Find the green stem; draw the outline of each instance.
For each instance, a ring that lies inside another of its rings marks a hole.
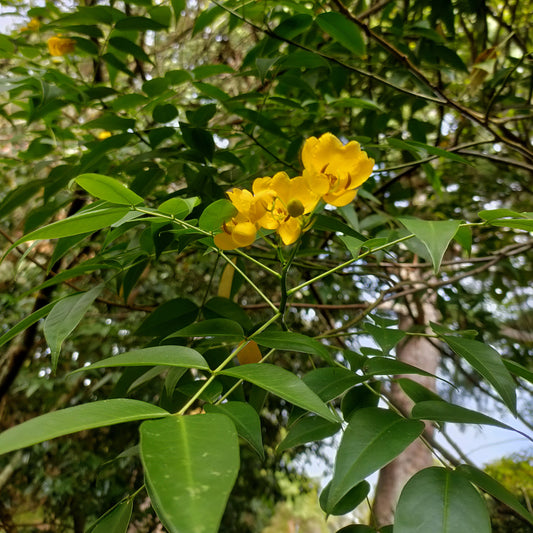
[[[211,375],[199,389],[179,411],[175,415],[184,415],[186,412],[216,378],[218,373],[224,369],[233,359],[248,343],[255,336],[263,331],[280,317],[280,313],[278,312],[244,341],[239,344],[235,349],[216,369],[212,371]]]
[[[386,248],[410,239],[414,237],[414,234],[408,235],[367,251],[361,254],[357,258],[353,258],[322,273],[291,289],[287,293],[289,296],[302,289],[328,276],[333,273],[338,271],[369,255]]]
[[[215,402],[215,405],[219,405],[225,400],[242,384],[244,380],[243,379],[239,379],[224,395]],[[277,349],[273,348],[256,364],[259,364],[265,362],[276,350]]]
[[[261,268],[273,275],[279,279],[281,278],[281,274],[272,269],[246,253],[239,249],[234,250],[234,251],[243,257],[252,262]]]
[[[247,275],[227,256],[223,252],[219,250],[218,252],[223,259],[227,262],[231,264],[235,269],[254,289],[273,310],[278,314],[278,309],[275,305]]]

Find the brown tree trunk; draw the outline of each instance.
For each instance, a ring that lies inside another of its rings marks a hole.
[[[433,465],[433,460],[431,452],[421,440],[417,439],[399,456],[380,471],[373,506],[373,513],[378,527],[394,523],[394,512],[401,490],[410,477],[420,470]],[[425,337],[415,336],[408,336],[397,348],[397,359],[422,369],[433,374],[437,371],[440,359],[440,350]],[[407,331],[414,325],[426,325],[431,321],[436,321],[438,315],[435,305],[435,293],[426,295],[410,307],[416,309],[416,315],[403,315],[400,320],[400,328]],[[397,383],[393,381],[391,385],[389,399],[403,413],[409,413],[414,403],[405,394]],[[429,389],[435,391],[435,379],[430,377],[413,375],[397,377],[407,377],[419,383]],[[433,428],[428,425],[425,430],[431,436]],[[410,273],[412,281],[416,274]]]

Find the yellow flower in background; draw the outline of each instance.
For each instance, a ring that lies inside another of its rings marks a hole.
[[[99,140],[104,140],[112,136],[112,133],[108,131],[105,130],[101,132],[97,136]]]
[[[320,138],[310,137],[305,141],[302,152],[302,162],[304,167],[303,176],[313,191],[320,195],[326,203],[338,207],[346,205],[354,199],[358,188],[369,178],[375,161],[367,156],[366,152],[362,151],[358,142],[352,141],[345,145],[331,133],[325,133]]]
[[[262,204],[257,201],[249,190],[242,189],[234,189],[228,192],[229,199],[237,210],[237,214],[228,221],[222,225],[222,233],[215,235],[214,240],[216,246],[223,250],[230,250],[251,245],[255,241],[257,230],[257,220],[264,215],[265,210]]]
[[[74,51],[76,43],[76,41],[72,39],[59,37],[60,36],[55,36],[49,38],[47,42],[49,52],[53,56],[63,56],[68,54]]]
[[[265,213],[258,221],[259,225],[264,228],[276,230],[285,245],[292,244],[297,240],[305,226],[307,221],[303,216],[312,212],[319,200],[319,196],[311,191],[303,177],[290,178],[285,172],[279,172],[272,177],[257,178],[253,184],[254,195],[265,208]]]
[[[22,32],[26,31],[35,32],[39,30],[41,26],[41,22],[36,18],[32,18],[28,23],[28,24],[20,29],[21,33]]]

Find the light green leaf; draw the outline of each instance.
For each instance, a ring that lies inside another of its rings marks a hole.
[[[450,242],[453,238],[460,226],[461,221],[429,221],[413,218],[399,218],[400,222],[425,245],[431,257],[435,273],[438,272],[444,254]]]
[[[352,236],[341,235],[339,238],[344,244],[354,259],[358,257],[361,248],[365,242]]]
[[[239,436],[245,440],[259,456],[264,461],[264,453],[261,430],[261,425],[259,416],[254,408],[247,403],[238,401],[232,401],[219,405],[204,404],[204,410],[208,413],[217,413],[227,415],[233,422],[237,430]]]
[[[203,370],[209,370],[209,366],[200,353],[193,349],[188,347],[175,345],[158,346],[150,347],[123,353],[99,361],[88,366],[83,367],[74,371],[73,373],[100,368],[118,367],[127,366],[168,366],[188,368],[195,368]]]
[[[459,465],[455,470],[481,489],[500,501],[506,505],[517,513],[528,522],[533,525],[533,515],[527,509],[523,507],[515,496],[500,483],[484,472],[470,465]]]
[[[304,409],[315,413],[329,421],[334,422],[339,422],[338,416],[331,411],[327,406],[305,383],[292,373],[280,367],[270,364],[258,364],[249,364],[222,371],[221,374],[230,376],[248,381],[274,394],[295,405]]]
[[[450,346],[455,353],[462,357],[486,379],[495,389],[500,395],[505,403],[512,413],[516,415],[516,397],[515,382],[504,364],[500,355],[493,348],[478,341],[471,339],[447,335],[441,335],[442,339]]]
[[[144,202],[143,198],[138,195],[116,179],[107,176],[91,173],[79,175],[75,180],[78,185],[95,197],[115,204],[130,205],[136,205]]]
[[[390,462],[421,434],[424,428],[423,422],[405,419],[391,411],[374,407],[359,409],[354,412],[344,433],[336,457],[334,473],[327,503],[327,509],[333,509],[340,500],[354,487],[368,476]]]
[[[132,421],[169,416],[168,412],[154,405],[137,400],[129,399],[110,399],[76,406],[48,413],[29,420],[11,428],[0,434],[0,454],[23,448],[41,442],[80,431]]]
[[[180,198],[176,197],[168,200],[164,202],[159,206],[158,210],[165,214],[173,215],[177,218],[180,219],[184,218],[190,214],[194,207],[200,203],[200,199],[198,197],[186,198]]]
[[[333,362],[328,350],[322,343],[308,336],[299,333],[284,331],[265,331],[253,337],[257,344],[270,348],[274,348],[280,350],[291,351],[316,355],[320,357],[327,362],[331,363]]]
[[[289,429],[286,436],[278,446],[276,451],[279,453],[293,447],[315,441],[321,440],[331,436],[339,431],[342,427],[340,423],[331,422],[315,415],[311,415],[299,419]]]
[[[44,335],[51,351],[52,369],[56,369],[61,347],[63,342],[77,326],[89,308],[102,290],[104,286],[100,285],[88,291],[70,296],[59,301],[48,314],[43,327]]]
[[[345,47],[359,57],[364,57],[366,53],[365,45],[361,31],[354,23],[341,14],[336,12],[327,12],[319,15],[316,20],[320,28],[331,36],[336,41]]]
[[[436,155],[445,158],[468,165],[472,165],[468,160],[462,157],[455,153],[430,145],[415,141],[408,140],[410,141],[406,141],[406,144],[410,145],[418,149],[421,149],[432,155]]]
[[[217,231],[221,229],[223,223],[227,221],[237,213],[236,209],[230,201],[224,199],[220,199],[207,206],[199,218],[199,227],[204,230],[209,231]]]
[[[29,241],[45,239],[54,239],[87,233],[96,231],[113,224],[125,216],[131,210],[123,207],[116,207],[112,208],[106,208],[87,211],[83,211],[78,214],[68,218],[60,220],[31,232],[23,236],[10,246],[2,259],[13,249],[20,244]]]
[[[108,511],[86,530],[85,533],[126,533],[131,517],[133,506],[133,501],[131,499],[120,503]]]
[[[174,416],[161,420],[145,422],[140,426],[140,451],[145,473],[145,481],[152,504],[161,521],[170,533],[217,533],[225,506],[237,476],[239,468],[239,449],[237,433],[229,417],[218,414],[206,414],[193,416]]]
[[[431,467],[423,470],[414,475],[407,483],[402,492],[396,509],[394,529],[394,533],[432,532],[447,533],[491,533],[491,528],[489,515],[486,505],[481,496],[472,485],[457,472],[438,467]]]

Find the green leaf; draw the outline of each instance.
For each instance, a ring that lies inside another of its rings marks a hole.
[[[202,229],[206,231],[219,231],[221,228],[223,223],[227,221],[231,218],[236,215],[237,211],[236,209],[230,201],[225,199],[219,199],[206,207],[200,217],[198,225]]]
[[[344,515],[355,509],[359,504],[363,502],[370,492],[370,484],[366,481],[362,481],[354,486],[333,508],[329,508],[327,504],[329,496],[329,492],[331,487],[331,482],[326,485],[320,495],[319,502],[322,509],[327,515],[339,516]]]
[[[403,225],[421,241],[424,243],[431,257],[435,273],[438,272],[444,254],[450,242],[453,238],[460,226],[461,221],[429,221],[413,218],[402,218],[398,218]]]
[[[378,381],[368,383],[356,386],[347,391],[341,401],[341,409],[344,419],[348,420],[353,413],[357,410],[368,407],[377,407],[380,398],[379,393],[382,384]]]
[[[43,327],[44,335],[51,351],[52,369],[56,369],[60,351],[63,342],[77,326],[89,308],[102,290],[104,286],[100,285],[86,292],[73,295],[59,301],[48,314]]]
[[[150,336],[155,337],[166,336],[192,323],[196,320],[199,309],[191,300],[184,298],[175,298],[162,304],[143,321],[135,333],[140,336]]]
[[[404,331],[396,329],[385,328],[366,323],[364,327],[365,331],[369,333],[382,349],[386,355],[388,354],[392,348],[396,346],[406,335]]]
[[[341,424],[337,422],[331,422],[315,415],[311,415],[299,419],[291,426],[285,437],[278,446],[276,450],[279,453],[296,446],[324,439],[333,435],[341,430]]]
[[[138,60],[148,62],[154,64],[150,58],[143,49],[143,48],[131,40],[123,37],[116,36],[109,39],[109,44],[116,49],[123,53],[130,54]]]
[[[167,123],[175,119],[178,115],[178,110],[174,105],[170,104],[160,104],[156,105],[152,113],[153,118],[155,122],[162,123]]]
[[[140,16],[129,16],[125,18],[118,21],[115,26],[116,30],[125,31],[146,31],[148,30],[157,31],[166,29],[166,26],[152,19]]]
[[[316,355],[320,357],[327,362],[332,363],[333,361],[326,346],[314,339],[305,335],[299,333],[284,331],[265,331],[253,337],[259,345],[280,350],[291,351]]]
[[[422,149],[428,153],[428,154],[435,155],[445,158],[471,166],[471,164],[466,158],[462,157],[455,153],[433,146],[419,142],[415,141],[404,141],[408,144],[418,149]]]
[[[439,422],[446,422],[466,424],[473,424],[490,425],[510,430],[515,431],[512,427],[482,413],[449,403],[442,400],[429,400],[417,403],[413,408],[411,414],[412,418],[424,420],[433,420]]]
[[[199,81],[206,78],[217,75],[230,73],[233,74],[235,73],[234,69],[228,65],[222,64],[211,64],[209,65],[202,65],[197,67],[193,69],[192,73],[195,80]]]
[[[482,471],[470,465],[459,465],[455,470],[466,478],[472,483],[481,489],[506,505],[513,510],[528,522],[533,525],[533,515],[525,508],[521,504],[513,494],[497,481]]]
[[[510,218],[520,218],[520,213],[512,210],[501,208],[503,209],[484,210],[478,213],[478,216],[485,221],[490,222],[493,220],[509,217]]]
[[[100,199],[108,201],[115,204],[132,205],[136,205],[144,202],[143,198],[139,196],[116,179],[106,176],[98,174],[89,173],[78,176],[75,180],[79,185],[93,196]]]
[[[355,260],[359,255],[360,250],[364,243],[364,241],[348,235],[342,235],[338,237],[344,244]]]
[[[339,419],[305,383],[292,373],[280,367],[270,364],[249,364],[222,371],[220,374],[242,379],[252,383],[270,392],[295,405],[304,409],[315,413],[329,421],[334,422],[339,422]]]
[[[107,208],[88,211],[84,211],[79,214],[73,216],[53,223],[38,229],[25,235],[12,244],[4,255],[3,258],[14,248],[20,244],[31,240],[54,239],[87,233],[96,231],[113,224],[125,216],[130,210],[124,207],[116,208]]]
[[[112,399],[89,403],[51,412],[37,417],[9,429],[0,434],[0,455],[5,453],[58,437],[84,430],[117,424],[132,421],[164,417],[170,414],[164,410],[146,402],[129,399]]]
[[[446,380],[414,366],[392,358],[377,356],[366,360],[363,367],[363,370],[366,376],[387,375],[410,374],[422,375],[446,381]]]
[[[162,523],[170,533],[217,533],[225,507],[239,470],[239,449],[237,433],[229,417],[218,414],[205,414],[192,416],[174,416],[161,420],[145,422],[140,426],[140,449],[147,489],[153,506]]]
[[[505,366],[500,355],[491,347],[475,340],[447,335],[441,335],[441,337],[450,347],[457,354],[462,357],[488,381],[500,395],[504,402],[514,415],[516,415],[516,386],[514,380]]]
[[[396,381],[400,386],[405,393],[416,403],[427,401],[444,401],[436,393],[428,389],[422,385],[408,378],[398,378]]]
[[[313,226],[316,229],[337,232],[353,237],[358,240],[364,242],[369,240],[366,237],[338,219],[334,217],[320,214],[316,216]]]
[[[369,407],[354,412],[344,433],[336,457],[334,473],[327,503],[327,509],[333,509],[340,500],[354,487],[369,475],[387,464],[397,456],[422,433],[424,426],[423,422],[403,418],[391,411],[373,407]]]
[[[438,467],[431,467],[423,470],[414,475],[407,483],[400,496],[395,515],[394,533],[432,532],[447,533],[491,533],[490,517],[486,505],[481,496],[472,485],[457,472]]]
[[[180,198],[176,197],[165,201],[159,206],[158,210],[163,213],[173,215],[178,219],[182,219],[189,215],[196,206],[200,204],[200,199],[198,197],[184,198]]]
[[[209,366],[200,353],[193,349],[188,347],[175,345],[165,345],[144,348],[123,353],[102,360],[74,371],[79,372],[99,368],[103,368],[129,366],[168,366],[190,368],[195,368],[205,370],[209,370]]]
[[[520,377],[532,383],[533,383],[533,372],[532,372],[520,364],[508,359],[503,359],[504,364],[509,371],[515,375]],[[0,338],[0,347],[2,344],[2,338]]]
[[[219,405],[213,405],[207,404],[203,406],[206,413],[218,413],[228,416],[234,423],[239,436],[244,439],[259,456],[263,460],[265,459],[261,430],[261,425],[259,416],[254,408],[246,402],[232,401]]]
[[[228,319],[220,318],[215,318],[192,324],[183,328],[169,336],[170,338],[177,337],[211,337],[222,338],[230,340],[244,340],[244,333],[242,327],[238,323]]]
[[[86,530],[85,533],[126,533],[131,517],[133,506],[133,499],[128,500],[120,503],[108,511]]]
[[[19,206],[24,204],[28,201],[39,191],[43,188],[45,180],[32,180],[19,186],[5,194],[0,203],[0,219],[3,218]]]
[[[316,20],[320,28],[331,36],[336,41],[359,57],[364,57],[366,53],[365,44],[363,37],[359,28],[351,21],[341,14],[336,12],[328,12],[318,15]]]
[[[307,14],[297,14],[285,19],[273,30],[276,34],[286,39],[293,39],[305,31],[311,24],[313,20],[311,15]]]
[[[0,337],[0,347],[7,343],[17,335],[29,327],[37,322],[42,318],[46,316],[54,307],[58,302],[60,300],[57,300],[48,304],[34,312],[19,322]]]
[[[353,386],[358,384],[362,381],[362,377],[347,369],[338,367],[328,367],[311,370],[303,378],[304,383],[319,396],[322,400],[327,402],[336,398]]]

